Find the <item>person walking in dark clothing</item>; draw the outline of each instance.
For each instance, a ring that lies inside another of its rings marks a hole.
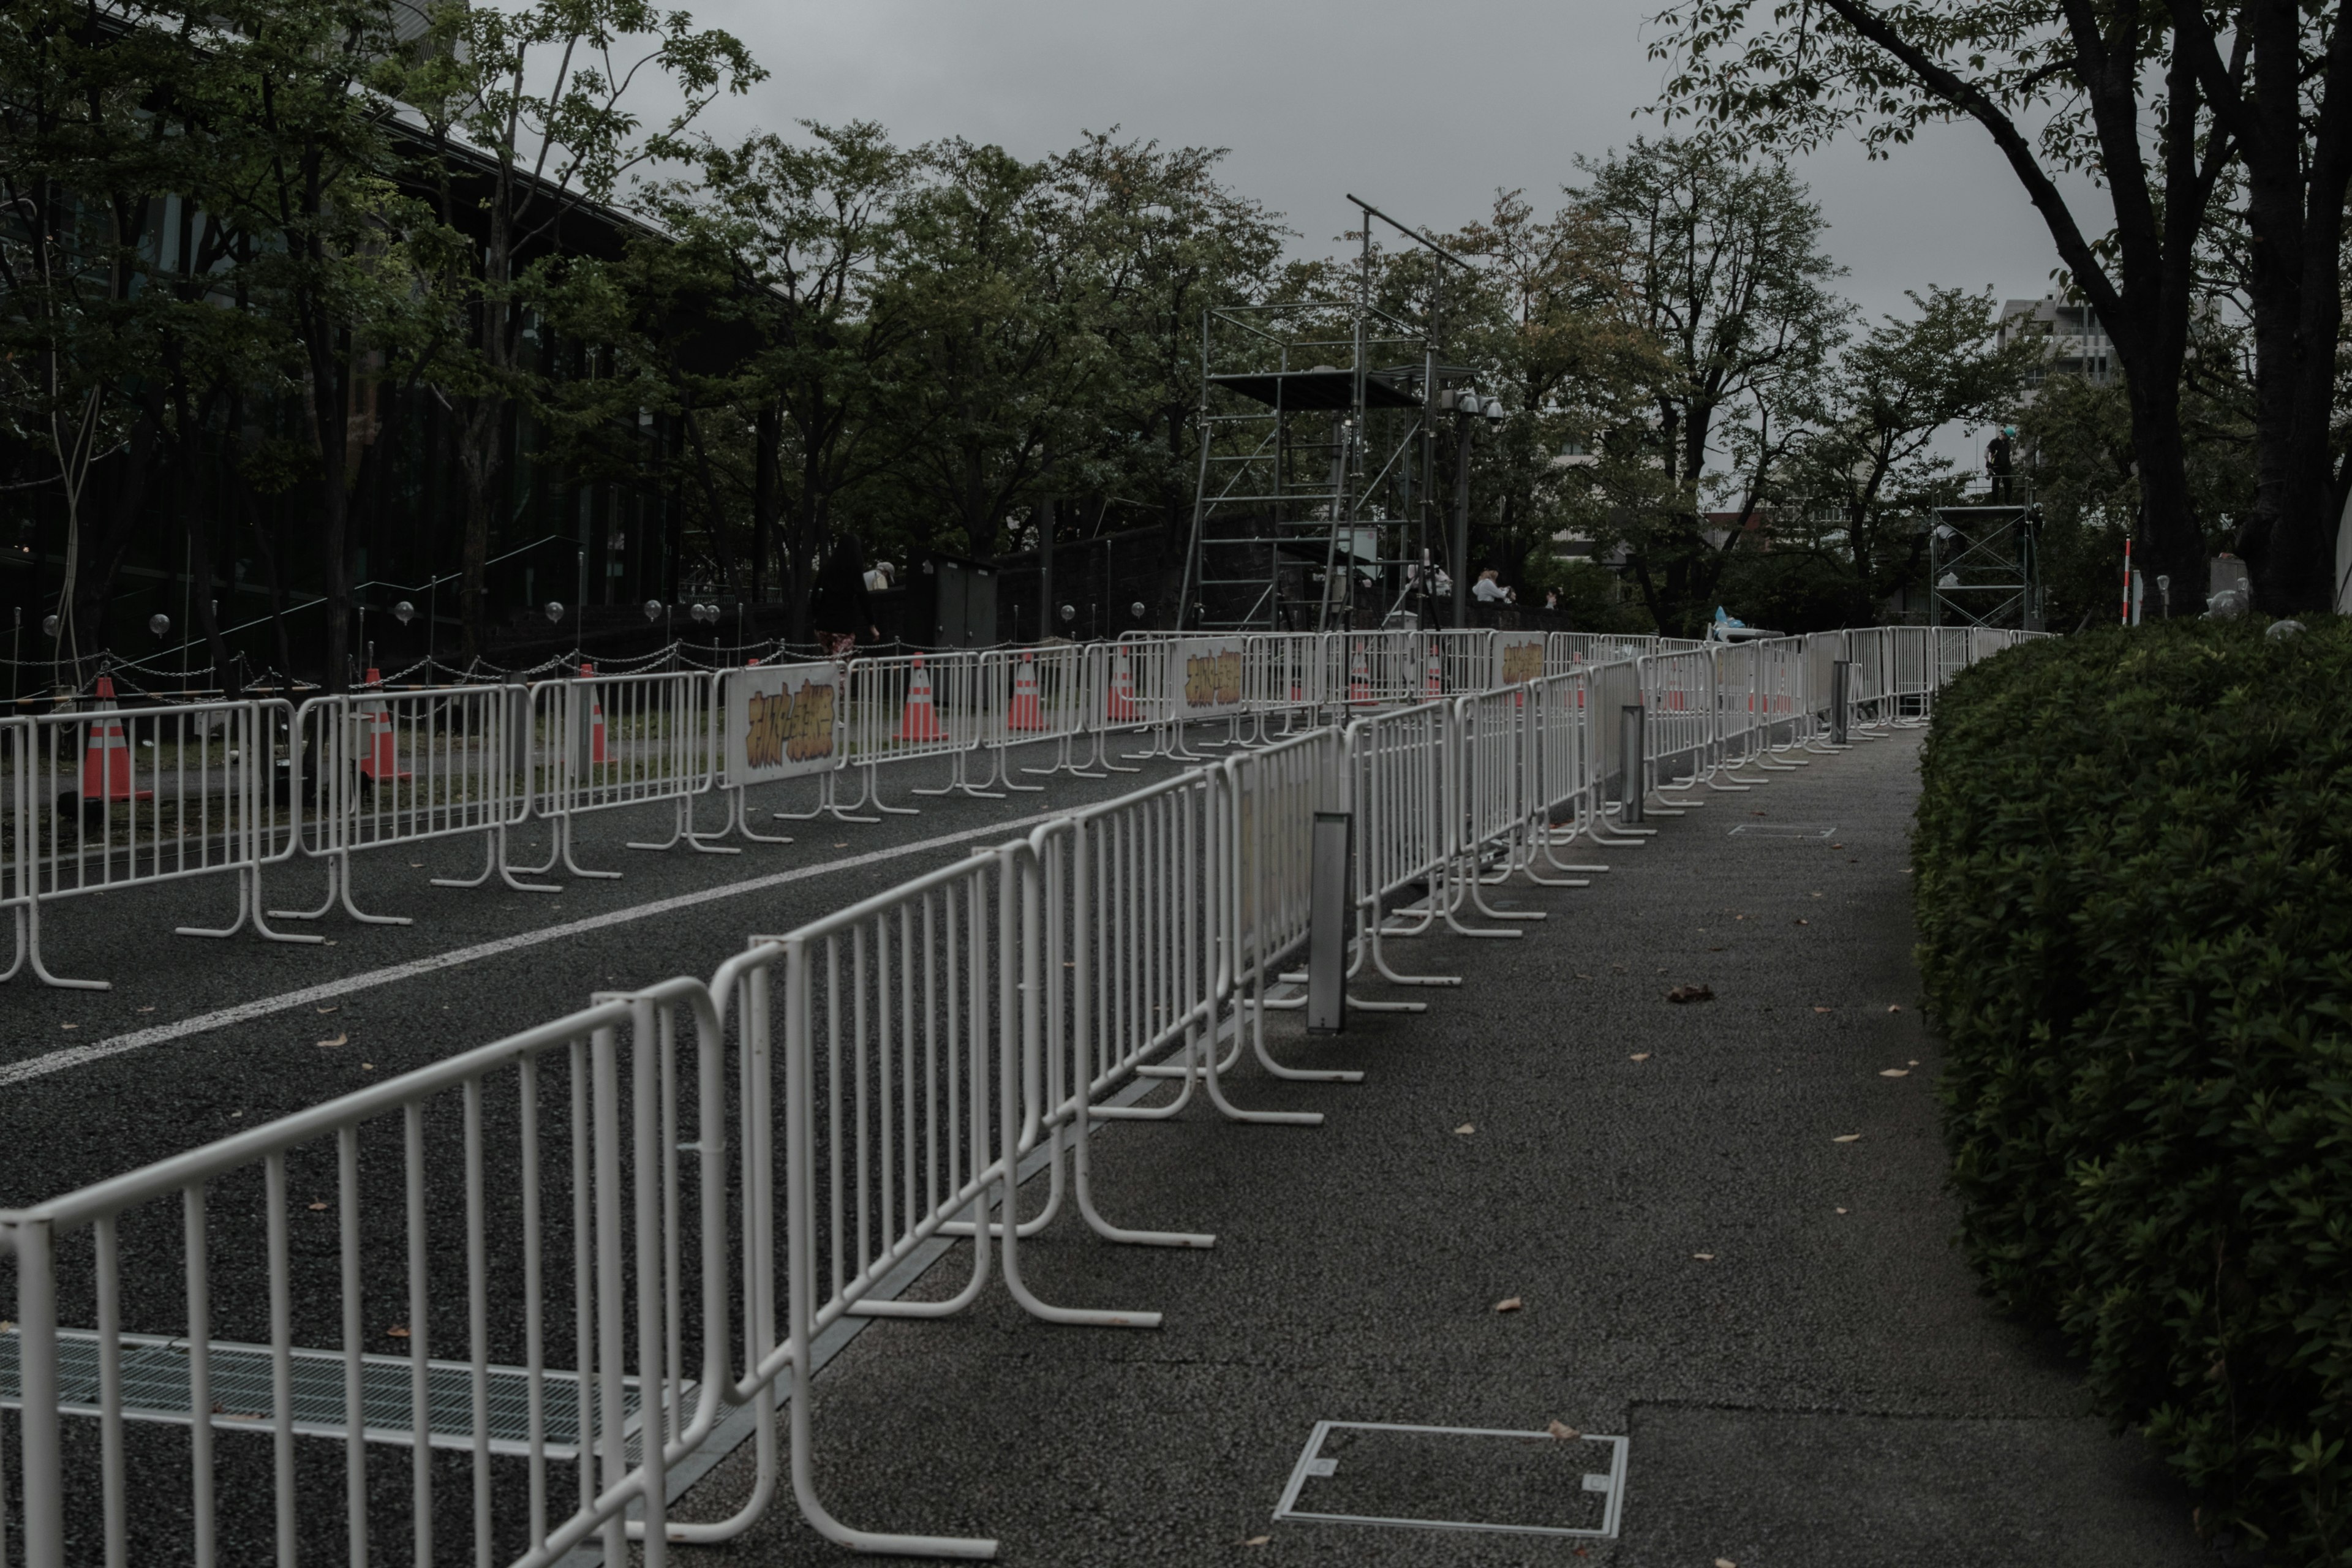
[[[838,539],[821,567],[813,588],[810,614],[811,623],[828,657],[841,658],[854,646],[861,628],[877,642],[880,636],[866,580],[859,540],[855,532],[845,532]]]

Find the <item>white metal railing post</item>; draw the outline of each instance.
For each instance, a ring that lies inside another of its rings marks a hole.
[[[54,1226],[43,1219],[12,1215],[0,1221],[16,1262],[18,1355],[22,1412],[20,1437],[24,1507],[22,1534],[26,1568],[64,1568],[63,1475],[58,1353],[57,1285]]]

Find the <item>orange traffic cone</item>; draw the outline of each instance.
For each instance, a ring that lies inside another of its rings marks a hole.
[[[1444,689],[1441,653],[1433,647],[1428,656],[1425,678],[1425,694],[1432,696],[1443,695]]]
[[[1111,689],[1108,695],[1105,717],[1107,722],[1134,722],[1140,718],[1135,700],[1129,647],[1122,643],[1117,647],[1117,659]]]
[[[601,699],[594,687],[590,687],[590,737],[589,760],[592,764],[602,764],[608,762],[606,722],[601,708]],[[593,678],[595,672],[593,664],[584,662],[580,666],[579,676],[584,679]]]
[[[133,790],[131,756],[122,722],[116,709],[114,689],[110,677],[100,676],[97,683],[95,713],[101,715],[86,727],[85,754],[81,772],[80,792],[83,801],[144,801],[153,799],[152,790]]]
[[[945,738],[937,717],[929,679],[925,669],[923,656],[914,655],[908,694],[897,739],[912,742],[937,741]]]
[[[407,779],[413,775],[398,767],[394,732],[388,704],[381,695],[382,679],[376,668],[368,668],[363,686],[377,694],[362,713],[370,731],[359,770],[362,776],[375,781]]]
[[[1351,704],[1370,704],[1372,699],[1367,658],[1363,644],[1360,640],[1353,645],[1349,676],[1349,700]]]
[[[1046,728],[1042,710],[1039,688],[1034,666],[1034,653],[1024,651],[1016,671],[1007,727],[1014,731],[1039,731]]]

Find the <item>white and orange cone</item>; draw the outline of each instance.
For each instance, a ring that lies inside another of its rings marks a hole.
[[[413,775],[398,767],[394,731],[389,707],[382,694],[382,679],[378,670],[372,667],[367,670],[363,686],[374,695],[361,712],[369,732],[360,770],[362,776],[379,782],[409,778]]]
[[[945,738],[936,712],[930,681],[925,668],[923,656],[914,656],[908,690],[897,739],[910,742],[938,741]]]
[[[152,801],[152,791],[133,789],[131,755],[110,679],[101,675],[97,681],[95,718],[87,728],[80,791],[83,801]]]
[[[601,700],[594,687],[589,689],[590,718],[589,750],[588,760],[593,764],[602,764],[608,762],[606,721],[601,707]],[[595,673],[593,664],[583,662],[579,670],[580,679],[593,679]]]
[[[1027,731],[1043,731],[1046,727],[1042,710],[1040,691],[1034,663],[1034,653],[1024,650],[1017,666],[1007,724],[1010,730]]]

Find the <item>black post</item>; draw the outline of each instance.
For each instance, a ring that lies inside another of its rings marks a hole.
[[[1621,824],[1631,826],[1642,823],[1644,784],[1643,761],[1645,713],[1643,705],[1624,704],[1621,709]]]
[[[1452,555],[1453,593],[1452,625],[1457,629],[1468,626],[1467,605],[1470,582],[1468,531],[1470,489],[1471,419],[1457,413],[1458,437]]]

